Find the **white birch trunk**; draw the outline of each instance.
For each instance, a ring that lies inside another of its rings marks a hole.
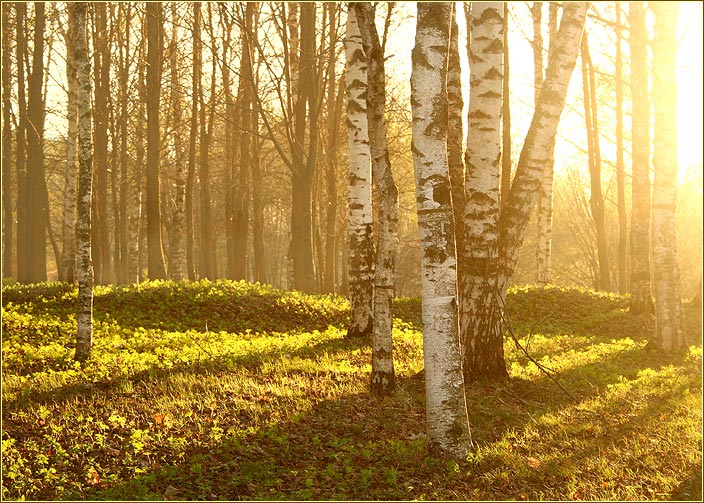
[[[462,460],[472,448],[468,422],[460,355],[457,312],[456,258],[447,152],[448,105],[446,84],[452,3],[446,2],[420,2],[418,6],[415,46],[412,53],[411,97],[413,122],[412,131],[418,219],[421,247],[422,305],[427,429],[429,446]]]
[[[470,14],[471,31],[469,39],[470,83],[466,161],[467,166],[465,183],[467,196],[464,214],[464,233],[460,282],[462,303],[460,307],[460,334],[463,341],[465,382],[471,382],[481,377],[498,378],[508,377],[503,354],[503,339],[501,327],[501,304],[497,287],[498,243],[498,221],[500,205],[501,150],[502,144],[501,123],[503,83],[503,4],[499,2],[471,3]]]
[[[568,85],[574,69],[583,31],[588,6],[588,2],[569,2],[564,4],[564,11],[538,103],[522,149],[514,179],[506,202],[501,211],[499,234],[499,269],[497,289],[504,294],[509,280],[515,269],[519,249],[524,237],[531,210],[535,204],[543,176],[545,167],[551,156],[551,143],[555,136],[565,101]]]
[[[79,170],[77,204],[76,243],[78,288],[77,333],[75,359],[83,362],[89,357],[92,346],[93,266],[91,255],[91,204],[93,175],[92,154],[91,104],[90,65],[88,55],[86,37],[86,3],[79,2],[68,6],[74,11],[75,28],[71,31],[75,34],[74,45],[75,53],[74,57],[77,67],[76,75],[78,84],[77,98],[78,112]]]
[[[184,278],[185,265],[184,242],[185,218],[185,193],[186,177],[184,153],[182,135],[183,131],[175,127],[173,135],[176,169],[175,207],[173,217],[172,241],[170,246],[171,262],[169,269],[171,279],[178,281]],[[173,23],[171,65],[172,79],[171,93],[173,117],[176,125],[182,124],[180,81],[179,67],[178,32],[179,19],[177,6],[174,2],[172,6]]]
[[[387,147],[386,124],[384,115],[385,107],[385,72],[383,54],[375,24],[375,10],[370,2],[354,3],[368,64],[368,76],[367,113],[373,177],[379,194],[378,221],[378,234],[375,267],[373,315],[372,360],[371,389],[374,394],[381,396],[390,395],[395,385],[395,377],[393,360],[392,317],[392,306],[394,295],[395,257],[398,246],[398,191],[393,178]]]
[[[74,9],[68,9],[68,29],[66,39],[68,98],[67,167],[64,178],[65,192],[64,196],[63,227],[62,231],[63,239],[62,265],[60,269],[62,281],[73,282],[75,278],[76,254],[76,238],[75,234],[76,216],[76,190],[78,171],[78,115],[76,69],[74,41],[75,35],[73,31],[75,28]]]
[[[681,294],[676,235],[676,214],[678,171],[677,140],[677,88],[675,66],[677,26],[679,11],[679,2],[666,3],[654,2],[649,4],[655,15],[655,26],[653,42],[653,83],[654,135],[653,152],[654,172],[652,226],[653,289],[656,312],[655,341],[657,349],[668,351],[685,347]]]
[[[367,92],[367,63],[355,9],[349,8],[345,43],[346,59],[345,77],[346,81],[349,160],[348,213],[350,325],[347,332],[348,337],[364,337],[372,334],[373,319],[372,315],[374,260],[371,190],[371,161],[369,145],[366,96]]]

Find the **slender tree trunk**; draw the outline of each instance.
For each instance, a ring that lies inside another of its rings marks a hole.
[[[637,314],[653,310],[654,306],[651,293],[650,274],[650,214],[651,206],[650,167],[650,106],[648,92],[649,79],[647,47],[648,43],[644,2],[630,2],[629,9],[631,68],[632,118],[632,187],[630,277],[630,313]]]
[[[503,63],[504,67],[502,85],[502,156],[500,204],[502,208],[510,192],[512,167],[511,154],[512,149],[511,140],[511,123],[510,104],[509,81],[509,53],[508,34],[509,2],[504,2],[504,13],[503,42],[504,46]]]
[[[255,35],[253,27],[256,3],[248,2],[245,8],[244,28],[242,32],[242,57],[240,71],[243,92],[239,109],[241,117],[239,179],[236,186],[233,204],[234,216],[233,220],[234,234],[234,280],[246,279],[247,265],[247,254],[249,231],[251,157],[252,156],[251,147],[253,142],[252,131],[254,101],[253,68],[252,60],[253,50],[250,41]]]
[[[264,238],[264,233],[263,174],[260,161],[259,116],[260,111],[256,101],[254,103],[252,130],[253,128],[252,158],[251,162],[252,184],[252,228],[254,260],[254,281],[261,283],[265,283],[270,281],[267,274],[266,248]]]
[[[135,167],[131,187],[132,204],[130,206],[128,235],[129,239],[129,251],[128,282],[133,283],[141,281],[143,277],[143,259],[144,249],[142,236],[144,232],[144,215],[143,174],[145,170],[145,153],[144,148],[145,126],[145,106],[146,96],[145,73],[144,67],[145,63],[145,47],[146,43],[145,26],[142,26],[138,50],[137,67],[137,82],[138,104],[136,108],[135,141]]]
[[[503,355],[503,340],[501,328],[501,304],[497,294],[498,232],[501,161],[501,120],[503,76],[503,6],[499,3],[473,3],[471,7],[469,40],[470,84],[466,162],[468,167],[465,181],[467,198],[464,214],[464,234],[459,284],[461,289],[460,320],[460,337],[463,342],[464,370],[465,382],[472,382],[481,378],[500,379],[508,376]]]
[[[2,203],[3,209],[2,246],[3,277],[8,278],[12,276],[13,266],[13,221],[12,198],[12,170],[10,169],[12,158],[11,102],[12,98],[12,77],[11,58],[12,26],[10,20],[11,3],[2,3],[3,28],[2,43],[2,98],[3,106],[2,147],[2,164],[5,168],[2,177]]]
[[[677,28],[680,2],[664,3],[653,2],[650,6],[655,16],[655,24],[653,42],[653,81],[652,85],[654,118],[653,159],[654,169],[652,229],[653,291],[655,299],[656,322],[654,336],[656,347],[664,352],[686,347],[683,316],[676,232],[676,216],[678,173],[677,128],[677,86],[675,65],[677,48]]]
[[[147,41],[146,95],[147,120],[147,189],[146,194],[147,216],[147,231],[148,273],[149,279],[166,279],[166,272],[161,233],[160,187],[159,176],[160,150],[160,128],[159,109],[161,70],[161,60],[160,55],[162,50],[161,31],[162,22],[161,15],[162,7],[161,2],[147,2],[146,7]]]
[[[194,195],[196,152],[196,143],[198,131],[198,108],[201,91],[201,53],[202,49],[201,38],[201,2],[193,2],[194,17],[193,26],[193,57],[192,80],[193,98],[192,96],[188,162],[185,196],[186,246],[186,255],[188,279],[192,281],[196,280],[195,259],[195,248],[194,209],[193,201]]]
[[[623,64],[622,57],[621,6],[620,2],[616,2],[616,53],[615,76],[616,122],[616,158],[618,213],[619,228],[618,239],[618,291],[622,296],[628,292],[627,260],[627,214],[625,194],[625,172],[623,147],[624,143],[623,134],[623,91],[622,68]]]
[[[184,164],[184,151],[182,138],[183,130],[182,126],[183,120],[182,114],[179,63],[180,65],[179,36],[178,28],[180,22],[177,3],[171,4],[172,12],[171,66],[171,96],[174,126],[173,133],[174,155],[176,167],[175,187],[175,205],[172,226],[172,241],[170,245],[171,258],[170,269],[170,278],[177,281],[184,279],[185,260],[183,241],[185,202],[186,170]]]
[[[463,460],[472,449],[462,374],[458,332],[455,238],[452,215],[451,194],[447,157],[448,114],[447,85],[447,70],[452,4],[448,2],[423,2],[418,4],[418,14],[415,43],[412,55],[411,98],[413,121],[413,152],[416,183],[418,222],[421,245],[422,300],[427,431],[429,447]]]
[[[555,137],[548,140],[549,156],[544,171],[542,183],[540,189],[537,206],[537,244],[536,249],[537,283],[544,286],[552,281],[551,263],[552,259],[553,189]],[[539,98],[539,93],[542,87],[543,63],[543,50],[542,35],[536,34],[534,51],[540,51],[534,57],[535,64],[540,64],[540,71],[536,67],[535,78],[540,78],[540,83],[536,80],[535,86],[536,90],[536,104]],[[552,55],[555,44],[555,39],[557,32],[557,4],[549,3],[549,55]],[[536,22],[534,17],[534,29],[541,30],[540,21]],[[536,44],[540,40],[540,47]],[[550,60],[549,56],[548,65]]]
[[[26,156],[27,152],[27,111],[25,77],[26,73],[25,60],[27,51],[26,40],[26,22],[27,2],[15,2],[16,14],[16,53],[17,75],[18,125],[16,135],[16,157],[18,194],[17,203],[17,278],[19,282],[29,282],[29,256],[27,251],[28,217],[27,170]]]
[[[374,287],[371,391],[378,396],[390,395],[395,387],[395,377],[392,350],[393,350],[392,327],[393,321],[391,312],[395,288],[395,273],[396,251],[399,245],[398,234],[398,191],[394,180],[388,153],[385,115],[385,78],[384,55],[375,25],[375,10],[370,3],[355,3],[356,10],[364,47],[367,57],[368,88],[367,99],[367,112],[372,169],[379,195],[378,232]]]
[[[92,346],[93,266],[91,256],[91,204],[93,175],[92,158],[91,117],[90,97],[91,93],[90,70],[86,32],[86,14],[87,4],[83,2],[69,4],[69,10],[74,10],[71,19],[76,23],[70,31],[75,37],[72,45],[74,52],[72,59],[76,62],[78,121],[78,137],[79,147],[78,152],[79,166],[77,203],[76,244],[78,285],[77,332],[75,356],[76,361],[84,361],[89,357]]]
[[[92,200],[93,207],[92,246],[96,282],[100,284],[108,284],[111,280],[110,276],[111,268],[110,241],[108,226],[107,201],[108,197],[107,180],[109,168],[108,157],[108,120],[109,106],[110,58],[108,38],[106,2],[98,2],[89,6],[93,14],[93,40],[94,78],[95,82],[94,95],[94,185]]]
[[[27,245],[28,267],[27,281],[31,283],[46,281],[47,277],[46,268],[46,225],[47,201],[43,195],[46,191],[43,144],[45,112],[42,91],[42,87],[44,72],[44,63],[43,56],[45,23],[44,2],[35,2],[35,13],[34,42],[32,64],[32,71],[28,80],[27,129],[27,214],[28,222]]]
[[[601,168],[600,145],[595,88],[595,73],[590,54],[586,31],[582,39],[582,70],[585,116],[587,135],[591,192],[590,201],[591,210],[596,230],[597,240],[597,251],[599,266],[599,275],[598,282],[600,290],[611,291],[610,271],[605,224],[604,201],[601,186]]]
[[[128,63],[130,56],[130,28],[132,15],[131,4],[122,4],[125,31],[118,31],[120,38],[120,77],[119,81],[120,89],[120,136],[121,140],[120,147],[120,189],[119,200],[120,226],[119,230],[121,263],[120,268],[120,279],[124,282],[130,282],[129,271],[128,217],[128,205],[127,201],[129,190],[128,151],[128,80],[129,72]]]
[[[372,334],[373,320],[374,251],[372,213],[372,180],[367,109],[367,59],[364,52],[356,8],[351,8],[348,12],[345,43],[346,59],[346,68],[345,72],[347,99],[347,113],[349,156],[348,218],[349,262],[348,274],[350,307],[350,325],[347,333],[347,337],[365,337]]]
[[[325,2],[330,28],[329,35],[327,73],[327,142],[325,147],[326,159],[326,190],[327,202],[325,220],[325,266],[323,292],[334,293],[336,288],[335,265],[336,260],[335,249],[335,234],[338,202],[337,191],[337,127],[339,120],[336,95],[337,82],[335,76],[338,9],[336,2]]]
[[[59,280],[73,283],[75,277],[74,273],[76,257],[75,225],[76,221],[76,190],[78,174],[78,123],[77,90],[75,53],[73,45],[75,35],[72,31],[75,27],[75,20],[71,18],[74,14],[74,9],[68,9],[68,31],[65,38],[67,59],[66,64],[68,89],[67,104],[68,131],[67,136],[67,165],[64,177],[64,192],[63,225],[62,230],[63,242],[62,263],[59,269]]]

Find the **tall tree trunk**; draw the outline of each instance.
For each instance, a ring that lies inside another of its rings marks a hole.
[[[160,159],[160,134],[159,103],[161,87],[161,60],[162,42],[161,38],[162,24],[161,14],[162,8],[161,2],[147,2],[146,6],[147,40],[146,97],[147,119],[147,187],[146,194],[147,216],[147,229],[148,275],[150,280],[159,279],[166,279],[166,272],[162,242],[160,199],[159,167]]]
[[[12,77],[11,58],[12,26],[10,20],[11,3],[2,3],[3,30],[2,39],[2,106],[3,110],[2,143],[2,163],[4,167],[2,179],[2,201],[3,213],[2,236],[2,248],[3,277],[7,278],[12,276],[13,266],[13,221],[12,198],[12,170],[10,169],[12,156],[11,102],[12,98]]]
[[[119,30],[120,72],[119,82],[120,90],[120,140],[120,188],[119,201],[120,225],[119,229],[120,243],[120,253],[121,259],[119,279],[124,282],[130,282],[129,271],[128,217],[128,204],[127,200],[129,191],[128,150],[128,85],[130,49],[130,29],[132,16],[131,5],[127,3],[121,5],[125,30]]]
[[[629,9],[631,68],[632,115],[632,195],[630,272],[630,313],[637,314],[653,310],[654,306],[651,293],[650,272],[650,214],[651,206],[650,167],[650,106],[648,92],[649,79],[647,46],[648,38],[644,2],[630,2]]]
[[[265,283],[270,280],[267,275],[266,256],[266,248],[264,240],[264,215],[263,192],[263,175],[260,160],[259,117],[260,111],[256,100],[254,104],[252,130],[253,128],[252,158],[251,163],[252,185],[252,228],[254,260],[254,282]]]
[[[393,348],[392,329],[393,320],[391,312],[395,288],[395,258],[399,243],[398,236],[398,190],[394,181],[388,152],[385,115],[385,78],[384,55],[375,25],[374,7],[369,3],[355,3],[361,35],[367,57],[368,88],[367,99],[367,112],[372,169],[379,196],[378,231],[374,285],[372,358],[371,391],[378,396],[390,395],[395,385],[395,377],[392,353]]]
[[[180,62],[179,39],[178,27],[180,22],[177,3],[171,4],[172,12],[171,67],[171,97],[172,107],[174,156],[176,167],[175,186],[175,205],[172,224],[172,241],[170,245],[171,260],[170,265],[170,278],[177,281],[184,279],[185,259],[183,241],[185,201],[186,170],[184,164],[184,151],[182,138],[183,130],[183,124],[181,96],[181,87],[179,67]]]
[[[31,283],[46,281],[47,277],[46,268],[46,223],[47,201],[43,195],[46,190],[43,144],[45,111],[42,90],[44,71],[44,63],[43,56],[45,23],[44,2],[35,2],[35,13],[34,42],[32,64],[32,71],[28,79],[27,130],[27,214],[28,222],[27,245],[28,267],[27,281]]]
[[[327,72],[327,141],[325,146],[326,164],[326,190],[327,202],[325,218],[325,263],[323,292],[334,293],[336,288],[335,265],[336,260],[335,249],[335,234],[338,202],[337,191],[337,127],[339,120],[336,95],[337,81],[335,76],[337,33],[338,8],[336,2],[326,2],[325,4],[328,15],[328,20],[330,28],[329,33]]]
[[[616,53],[615,76],[616,128],[616,165],[617,181],[618,229],[618,290],[621,295],[626,294],[628,290],[627,279],[627,215],[625,193],[625,175],[623,145],[623,110],[622,49],[621,7],[620,2],[616,2]]]
[[[421,245],[422,305],[427,427],[428,441],[430,447],[462,460],[472,450],[462,373],[458,333],[455,241],[451,201],[451,190],[447,159],[448,112],[447,87],[447,70],[452,4],[448,2],[423,2],[418,4],[415,44],[412,54],[411,97],[413,124],[413,153],[416,184],[418,223]]]
[[[347,115],[349,155],[348,219],[349,261],[348,273],[350,308],[350,322],[347,337],[365,337],[372,334],[373,321],[374,250],[372,212],[372,178],[367,109],[367,60],[363,46],[356,8],[351,8],[348,12],[345,43],[346,59],[346,68],[345,72],[347,99]]]
[[[512,167],[511,153],[512,149],[511,140],[511,123],[510,104],[509,81],[510,70],[509,61],[508,26],[509,12],[509,3],[505,1],[503,13],[504,15],[503,40],[504,48],[503,60],[504,72],[503,70],[502,93],[503,97],[502,104],[502,156],[500,204],[502,208],[510,192]]]
[[[523,145],[509,194],[501,210],[499,222],[498,259],[498,267],[494,297],[503,300],[506,295],[508,283],[515,269],[518,258],[518,253],[524,237],[531,210],[535,204],[539,187],[542,182],[545,167],[551,155],[550,141],[555,136],[566,98],[568,85],[575,65],[589,4],[585,2],[564,3],[564,11],[555,42],[555,49],[551,56],[539,100]],[[499,344],[495,344],[498,351],[493,358],[503,359],[503,347]],[[503,309],[502,301],[499,308]]]
[[[653,291],[655,299],[656,320],[654,338],[656,347],[664,352],[686,347],[684,328],[676,232],[676,216],[678,173],[677,128],[677,83],[676,76],[677,28],[680,2],[662,3],[655,2],[650,5],[655,16],[655,24],[653,42],[653,81],[652,85],[654,118],[653,159],[654,169],[652,229]]]
[[[192,84],[193,94],[192,98],[189,143],[188,164],[185,195],[186,247],[186,266],[189,280],[194,281],[196,277],[195,260],[195,248],[194,207],[193,203],[195,179],[196,143],[198,132],[198,108],[201,91],[201,59],[202,55],[201,32],[201,2],[193,2],[194,17],[193,26],[193,55]]]
[[[93,207],[92,246],[96,282],[100,284],[108,284],[111,280],[111,261],[107,206],[108,193],[107,189],[108,165],[108,125],[110,69],[110,51],[108,38],[106,2],[100,2],[90,5],[93,15],[93,39],[94,77],[95,81],[94,96],[94,185],[92,200]]]
[[[467,198],[464,214],[464,234],[459,284],[461,289],[460,320],[460,334],[463,345],[465,383],[483,378],[500,379],[508,376],[503,355],[503,340],[501,328],[501,304],[497,294],[498,232],[501,161],[501,120],[503,76],[503,6],[499,3],[472,3],[471,8],[469,42],[470,82],[466,162],[468,168],[465,181]]]
[[[137,82],[138,104],[136,108],[135,141],[135,168],[133,178],[131,195],[133,199],[129,216],[129,252],[128,281],[132,283],[141,281],[143,277],[143,269],[144,241],[142,237],[145,233],[144,216],[143,208],[144,204],[143,175],[145,171],[145,153],[144,148],[145,126],[145,105],[146,99],[145,68],[146,38],[145,27],[143,23],[140,35],[137,62]]]
[[[78,120],[78,137],[79,147],[78,152],[79,166],[77,200],[76,244],[78,287],[77,330],[75,357],[76,361],[84,361],[89,357],[92,345],[93,269],[91,254],[91,205],[93,174],[92,159],[91,112],[90,97],[91,93],[90,70],[86,32],[86,14],[87,4],[83,2],[69,4],[69,10],[73,10],[73,16],[69,16],[75,24],[70,31],[75,37],[72,44],[74,53],[72,58],[76,65]]]
[[[293,149],[291,230],[291,243],[290,252],[292,259],[294,289],[309,292],[315,291],[315,277],[313,263],[312,217],[312,191],[316,161],[317,127],[317,103],[315,93],[315,61],[314,56],[316,35],[315,30],[315,4],[303,1],[300,5],[300,59],[298,63],[298,78],[294,85],[297,89],[297,100],[295,106],[294,123],[295,135]],[[308,133],[309,141],[307,152],[305,146],[306,129]]]
[[[604,200],[601,187],[601,172],[600,139],[598,125],[596,94],[595,73],[590,54],[586,31],[582,40],[582,74],[588,150],[591,194],[590,199],[590,204],[592,215],[596,230],[597,242],[597,251],[599,266],[599,275],[598,282],[600,290],[611,291],[610,270],[608,252],[608,244],[606,236]]]
[[[247,265],[247,255],[249,227],[251,158],[251,147],[253,140],[252,130],[254,101],[253,68],[252,60],[253,48],[250,42],[255,35],[253,27],[256,3],[248,2],[245,8],[244,26],[242,32],[242,56],[240,70],[240,79],[243,91],[239,109],[241,116],[239,178],[236,186],[233,204],[234,216],[233,220],[234,240],[234,280],[246,279]]]
[[[21,282],[29,282],[29,256],[27,251],[28,217],[27,169],[26,157],[27,153],[27,111],[25,78],[26,72],[25,62],[27,50],[26,31],[26,22],[27,2],[15,2],[16,14],[16,54],[17,76],[18,124],[16,134],[16,163],[18,192],[17,207],[17,279]]]
[[[554,160],[555,137],[549,140],[548,148],[549,152],[547,163],[545,167],[537,204],[537,244],[536,249],[537,283],[544,286],[552,281],[552,273],[551,269],[552,257],[553,190]],[[540,71],[536,67],[535,79],[541,78],[535,82],[536,96],[536,104],[539,98],[539,93],[542,88],[543,62],[543,52],[542,35],[535,34],[536,45],[533,50],[540,52],[534,56],[535,64],[540,64]],[[548,65],[554,48],[557,31],[557,4],[549,3],[549,53]],[[534,30],[541,30],[541,24],[534,19]],[[536,43],[540,40],[540,48]]]

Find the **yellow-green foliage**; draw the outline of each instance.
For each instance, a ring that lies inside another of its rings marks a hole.
[[[65,284],[11,285],[3,289],[3,432],[2,443],[3,499],[292,499],[433,499],[456,500],[519,499],[701,499],[701,332],[689,333],[693,346],[680,354],[662,355],[645,348],[653,324],[649,316],[630,317],[625,299],[586,291],[536,288],[512,289],[507,300],[515,334],[538,362],[558,372],[558,380],[576,399],[569,398],[506,339],[509,381],[478,384],[467,391],[468,407],[476,451],[461,463],[430,457],[425,445],[423,366],[419,300],[402,298],[395,303],[394,354],[399,387],[393,397],[379,401],[367,393],[371,357],[368,341],[344,339],[348,305],[342,298],[281,292],[261,285],[222,281],[191,283],[151,282],[134,287],[96,287],[95,346],[91,359],[82,367],[72,362],[76,290]]]

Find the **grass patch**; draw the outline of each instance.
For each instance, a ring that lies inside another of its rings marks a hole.
[[[95,351],[84,367],[72,363],[76,291],[63,284],[11,285],[3,289],[3,378],[2,499],[183,500],[435,499],[448,500],[561,499],[608,500],[701,499],[701,327],[690,324],[688,351],[665,356],[645,348],[653,321],[647,316],[633,318],[626,312],[627,299],[577,290],[529,288],[511,290],[507,303],[516,334],[537,360],[559,372],[560,383],[578,399],[569,399],[506,339],[510,380],[497,384],[478,384],[467,391],[468,407],[476,451],[460,464],[428,455],[425,443],[424,387],[417,375],[423,366],[420,301],[400,298],[395,302],[394,349],[399,388],[393,397],[380,401],[366,393],[371,353],[366,341],[344,339],[349,307],[342,298],[285,293],[261,285],[222,281],[188,283],[154,282],[134,287],[96,287]]]

